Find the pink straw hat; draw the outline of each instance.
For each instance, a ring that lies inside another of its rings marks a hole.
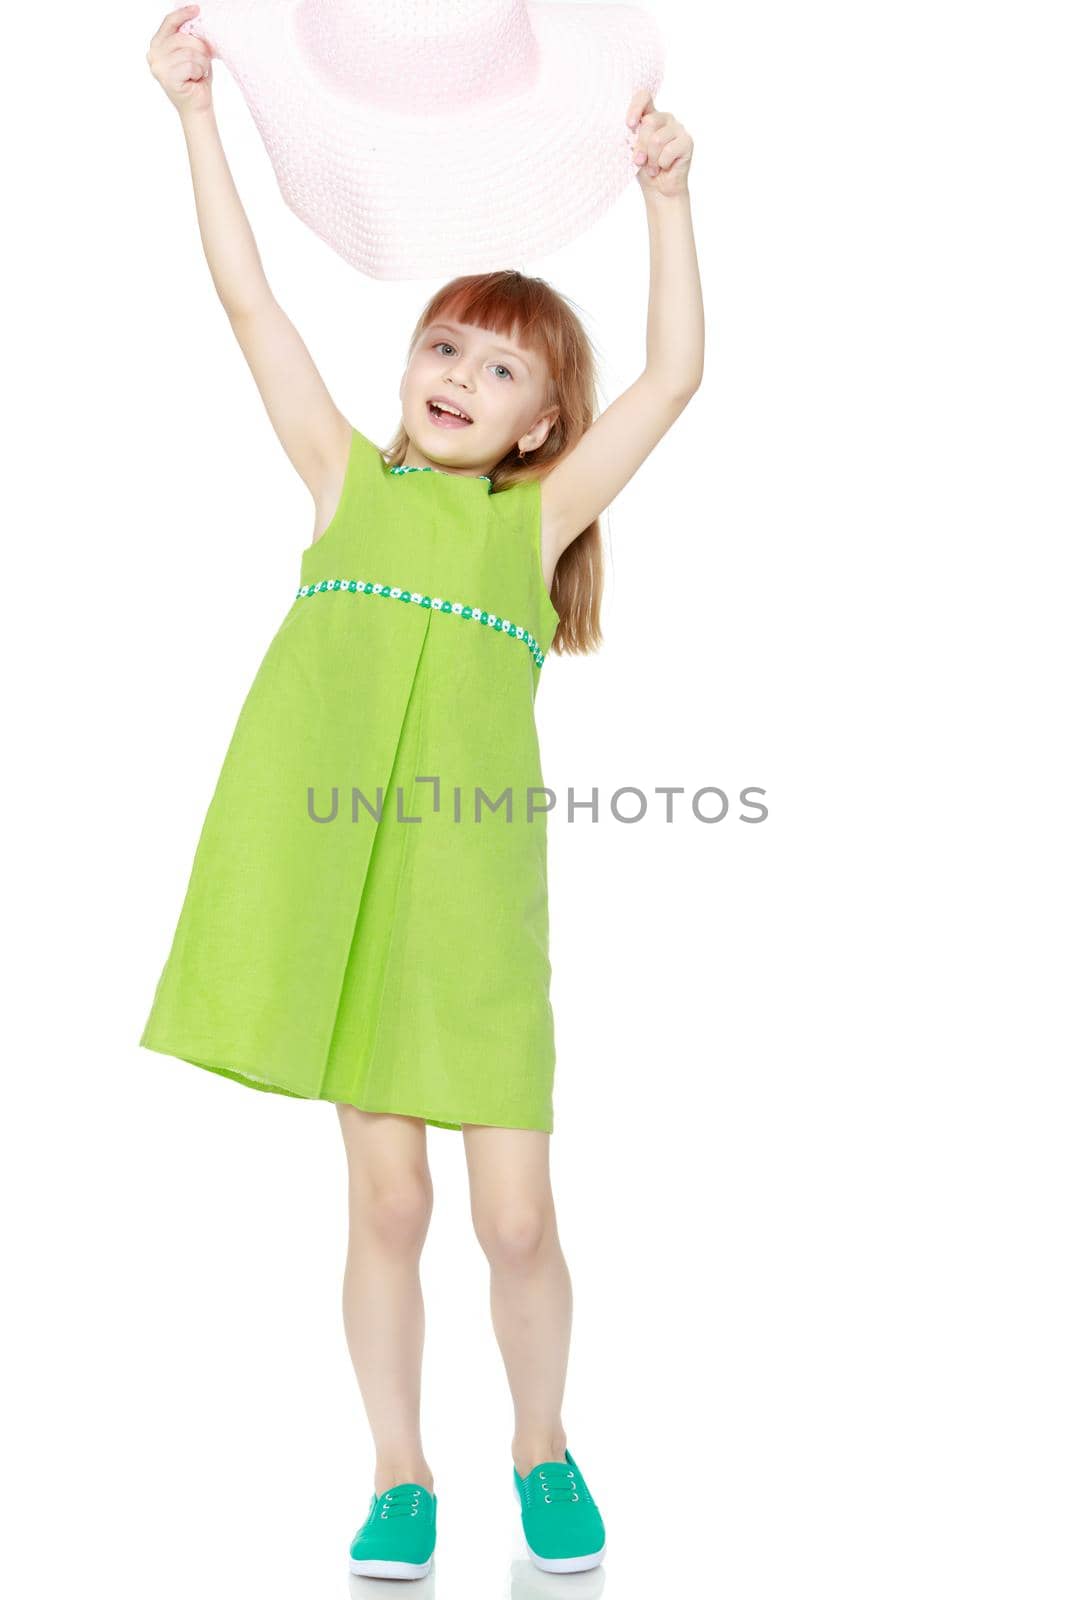
[[[180,29],[206,39],[237,81],[269,154],[283,198],[296,215],[355,268],[374,278],[411,279],[489,270],[538,257],[571,241],[607,210],[635,176],[626,110],[637,89],[656,93],[662,80],[663,45],[653,17],[637,6],[525,0],[201,0],[200,12]]]

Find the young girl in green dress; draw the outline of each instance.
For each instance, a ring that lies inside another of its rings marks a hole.
[[[297,332],[273,297],[220,143],[212,105],[210,47],[178,30],[193,6],[168,14],[150,43],[148,64],[182,119],[207,265],[280,441],[315,501],[312,541],[301,553],[300,587],[248,695],[203,829],[178,927],[141,1043],[258,1089],[335,1103],[349,1163],[349,1249],[344,1288],[345,1331],[377,1454],[369,1511],[350,1548],[350,1569],[367,1576],[418,1577],[431,1570],[438,1500],[420,1437],[419,1396],[424,1320],[418,1264],[432,1209],[425,1125],[463,1130],[475,1230],[491,1268],[491,1315],[514,1402],[513,1481],[530,1558],[545,1571],[581,1571],[604,1557],[604,1520],[569,1448],[561,1411],[571,1322],[571,1283],[558,1237],[549,1173],[554,1044],[549,982],[544,808],[529,801],[542,784],[532,704],[547,654],[584,653],[598,646],[602,571],[599,517],[687,405],[703,377],[703,313],[688,190],[692,137],[642,91],[619,114],[635,133],[635,171],[647,209],[650,270],[645,370],[599,417],[591,345],[569,303],[543,280],[504,270],[453,279],[429,299],[413,332],[401,385],[402,423],[381,452],[338,410]],[[358,823],[339,821],[322,794],[348,775],[379,797]],[[503,788],[520,803],[471,817],[478,788],[498,802]]]

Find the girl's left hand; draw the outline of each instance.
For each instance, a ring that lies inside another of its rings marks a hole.
[[[644,88],[636,93],[630,104],[626,119],[628,127],[638,130],[632,152],[642,189],[664,195],[673,195],[686,191],[693,148],[693,138],[673,115],[655,110],[650,92]]]

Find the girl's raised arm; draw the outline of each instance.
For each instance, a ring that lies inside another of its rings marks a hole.
[[[211,50],[205,41],[177,30],[200,9],[190,4],[167,15],[150,42],[147,57],[151,70],[179,112],[189,156],[200,233],[213,282],[286,454],[315,499],[321,521],[339,497],[351,441],[351,427],[335,405],[303,341],[270,289],[247,217],[239,197],[220,141],[211,94]]]
[[[654,110],[648,91],[639,91],[627,112],[627,124],[638,129],[634,155],[647,209],[650,252],[650,271],[645,368],[637,380],[609,405],[578,442],[542,481],[542,535],[546,566],[551,571],[563,550],[604,511],[688,404],[702,380],[705,330],[701,289],[688,190],[688,173],[694,141],[675,117]]]

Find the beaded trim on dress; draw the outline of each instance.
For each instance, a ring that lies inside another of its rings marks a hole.
[[[541,668],[546,657],[538,641],[531,632],[508,619],[500,617],[484,609],[383,584],[363,580],[331,579],[303,586],[299,589],[295,598],[305,598],[320,592],[341,590],[389,599],[390,598],[477,622],[493,631],[516,639],[525,644],[536,667]]]
[[[434,471],[442,475],[457,477],[469,476],[461,473],[448,473],[443,470],[427,466],[423,467],[414,465],[389,466],[388,470],[391,474],[396,475],[419,471]],[[486,481],[491,484],[492,480],[489,475],[481,474],[476,476],[476,480]]]

